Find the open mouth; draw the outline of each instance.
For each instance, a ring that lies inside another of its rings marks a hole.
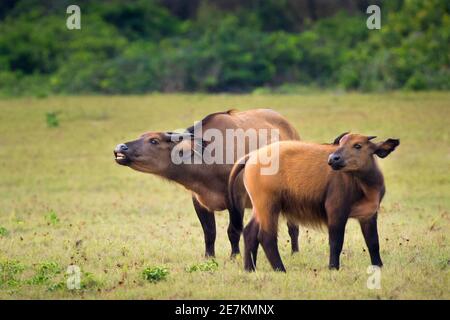
[[[115,159],[115,160],[118,164],[125,165],[129,164],[131,162],[129,158],[123,153],[122,152],[118,152],[114,151]]]

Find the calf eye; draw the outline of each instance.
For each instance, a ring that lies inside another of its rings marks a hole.
[[[159,144],[159,143],[157,139],[150,139],[149,142],[154,145]]]
[[[356,149],[360,149],[363,147],[359,144],[355,144],[354,147]]]

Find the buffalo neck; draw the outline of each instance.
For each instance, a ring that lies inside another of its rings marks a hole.
[[[210,181],[208,170],[204,166],[196,164],[187,164],[183,163],[177,165],[171,164],[170,168],[163,174],[161,176],[169,180],[175,181],[191,191],[198,192],[205,187],[205,183],[209,185]]]

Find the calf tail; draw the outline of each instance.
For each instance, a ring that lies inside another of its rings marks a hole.
[[[230,222],[236,231],[241,232],[243,228],[243,213],[239,207],[237,203],[235,192],[235,183],[237,177],[244,168],[249,157],[249,155],[247,154],[239,160],[233,167],[230,173],[228,183],[228,205],[230,213]]]

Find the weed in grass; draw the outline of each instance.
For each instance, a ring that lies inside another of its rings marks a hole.
[[[155,266],[153,267],[147,267],[142,273],[144,279],[152,283],[155,283],[166,279],[169,274],[169,272],[165,267]]]
[[[9,231],[4,227],[0,226],[0,236],[7,236],[9,235]]]
[[[61,281],[56,283],[50,284],[47,288],[47,290],[51,292],[63,289],[66,287],[66,283],[65,281]]]
[[[186,268],[186,272],[192,273],[193,272],[199,271],[206,272],[214,272],[218,270],[219,265],[217,261],[213,259],[202,263],[196,264],[191,265]]]
[[[46,216],[46,218],[49,224],[56,225],[59,221],[59,219],[56,213],[53,210],[49,212]]]
[[[48,283],[52,278],[61,273],[61,269],[57,262],[46,262],[39,264],[39,265],[35,275],[29,280],[28,281],[29,284],[39,285]]]
[[[59,127],[59,125],[58,112],[47,112],[46,115],[46,119],[47,127],[52,128]]]
[[[89,272],[83,272],[81,279],[81,283],[80,285],[81,289],[85,290],[97,288],[101,287],[102,284],[101,281],[96,278],[93,273]]]
[[[6,260],[0,261],[0,287],[5,285],[10,287],[14,287],[20,284],[20,280],[17,278],[25,269],[24,265],[19,262],[20,261],[14,260],[10,260]]]

